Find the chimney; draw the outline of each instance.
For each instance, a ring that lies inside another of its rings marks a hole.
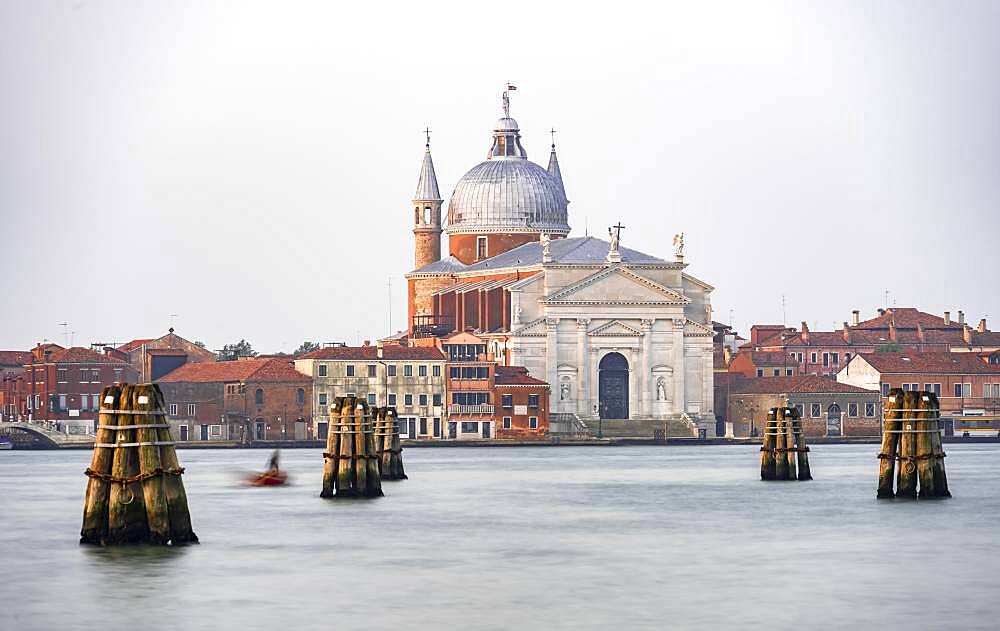
[[[855,326],[859,326],[860,322],[860,311],[858,310],[853,310],[852,313],[852,325]]]
[[[925,333],[921,323],[917,321],[917,335],[918,341],[922,343],[926,342]]]
[[[843,338],[846,344],[850,344],[851,342],[850,334],[850,330],[846,321],[843,324]],[[854,310],[854,316],[856,321],[858,312]]]
[[[980,333],[984,333],[987,331],[986,326],[986,319],[984,318],[980,320],[976,330]]]
[[[946,326],[951,324],[950,311],[945,311],[943,315],[943,319]]]
[[[803,343],[808,344],[809,338],[809,332],[806,321],[801,321],[801,335]]]
[[[963,325],[964,325],[965,322],[964,313],[961,309],[958,312],[958,324]]]
[[[881,308],[878,309],[878,314],[880,317],[885,315],[886,311],[885,309]]]
[[[890,320],[889,327],[889,337],[890,341],[895,342],[897,339],[897,332],[895,324],[894,319]]]
[[[972,331],[971,327],[967,326],[963,326],[963,338],[966,344],[972,344]]]
[[[733,352],[731,346],[724,346],[724,362],[727,367],[731,363],[733,356]]]

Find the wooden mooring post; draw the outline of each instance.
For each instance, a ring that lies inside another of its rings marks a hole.
[[[375,425],[375,440],[381,479],[386,480],[400,480],[407,479],[403,466],[401,454],[402,450],[399,437],[398,417],[394,407],[384,407],[379,409],[378,420]]]
[[[944,465],[944,456],[940,428],[940,405],[937,396],[931,392],[892,389],[886,399],[883,410],[883,434],[882,447],[878,457],[880,461],[877,498],[897,497],[906,499],[950,497]],[[895,491],[892,486],[894,476],[896,483]]]
[[[321,497],[356,498],[382,497],[378,457],[376,450],[372,420],[378,416],[378,408],[369,408],[366,402],[355,397],[338,397],[331,409],[327,449],[324,453],[324,475]]]
[[[767,423],[762,442],[761,480],[798,480],[803,481],[812,479],[808,458],[808,448],[797,408],[783,407],[768,410]]]
[[[156,384],[120,384],[103,389],[91,466],[85,472],[88,478],[80,543],[105,545],[135,543],[174,544],[198,543],[198,539],[193,531],[181,476],[183,469],[179,467],[161,392]]]

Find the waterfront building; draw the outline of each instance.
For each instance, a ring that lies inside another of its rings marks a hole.
[[[487,159],[469,170],[457,183],[448,205],[448,257],[440,258],[442,203],[428,141],[413,203],[416,269],[408,273],[408,339],[443,338],[468,330],[485,340],[490,352],[502,365],[525,366],[532,377],[550,385],[548,411],[587,423],[594,432],[611,420],[621,434],[650,435],[673,419],[686,435],[714,436],[713,355],[710,285],[688,274],[683,257],[683,235],[674,238],[674,255],[670,261],[621,246],[621,223],[609,231],[608,241],[589,236],[569,238],[568,203],[554,142],[546,169],[528,160],[517,121],[510,117],[506,93],[503,116],[495,123]]]
[[[428,439],[444,437],[444,424],[447,419],[446,396],[446,355],[436,346],[404,346],[396,344],[366,344],[360,347],[334,346],[320,349],[296,358],[294,362],[295,369],[310,379],[313,386],[312,406],[315,436],[325,440],[328,431],[330,407],[338,396],[354,396],[366,399],[369,405],[396,407],[402,437]]]
[[[728,421],[731,425],[731,434],[738,437],[759,436],[765,428],[768,410],[773,407],[796,407],[801,415],[803,427],[808,436],[880,436],[881,400],[878,390],[839,382],[829,377],[810,375],[795,375],[765,378],[741,379],[733,382],[728,397]]]
[[[24,378],[25,366],[31,359],[31,351],[0,351],[0,421],[15,421],[19,419],[18,400],[17,395],[22,389],[26,382]]]
[[[217,359],[214,353],[176,334],[171,326],[167,334],[158,338],[136,339],[112,349],[116,356],[131,364],[139,373],[142,382],[156,381],[161,377],[187,363],[213,362]]]
[[[975,329],[966,323],[964,311],[958,311],[958,320],[953,320],[948,310],[939,316],[908,307],[880,308],[876,317],[862,321],[858,310],[853,311],[850,323],[845,320],[841,329],[836,331],[811,331],[804,321],[799,329],[776,325],[753,325],[749,347],[758,351],[787,353],[801,374],[836,375],[857,353],[872,353],[879,351],[941,352],[956,351],[978,352],[1000,349],[1000,333],[989,331],[985,319],[981,319]]]
[[[68,433],[94,433],[100,404],[100,395],[104,387],[116,383],[138,381],[138,372],[125,362],[112,356],[81,347],[65,348],[56,344],[38,344],[28,355],[21,374],[12,374],[11,379],[4,382],[7,419],[37,422]]]
[[[185,364],[163,376],[157,381],[164,395],[173,432],[179,441],[238,441],[244,444],[268,440],[307,440],[315,437],[312,421],[312,381],[293,368],[290,359],[257,359],[249,358],[234,361],[212,362],[196,362]]]
[[[893,388],[934,392],[939,398],[942,417],[947,417],[944,428],[948,432],[996,434],[1000,429],[1000,351],[979,353],[961,352],[905,352],[867,353],[857,355],[837,373],[837,381],[881,392],[883,398]]]
[[[442,348],[447,356],[448,438],[461,440],[499,438],[528,440],[545,438],[549,430],[549,383],[530,376],[524,367],[502,365],[497,362],[484,339],[469,332],[461,332],[443,340]]]

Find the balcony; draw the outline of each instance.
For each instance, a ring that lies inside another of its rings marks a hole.
[[[454,415],[492,415],[494,411],[494,406],[490,404],[467,405],[457,404],[450,404],[448,407],[449,414]]]

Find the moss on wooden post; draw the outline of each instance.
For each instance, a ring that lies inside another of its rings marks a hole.
[[[761,451],[761,480],[775,480],[775,434],[777,433],[776,414],[776,408],[773,408],[767,412],[767,419],[763,435]]]
[[[880,463],[877,498],[893,498],[895,494],[893,488],[895,469],[895,463],[898,456],[898,449],[901,425],[904,391],[898,388],[890,390],[885,402],[883,417],[883,432],[881,448],[879,456]]]
[[[84,516],[80,543],[100,544],[106,540],[108,529],[108,511],[110,488],[108,477],[111,473],[113,450],[106,448],[94,448],[91,466],[87,471],[88,475],[96,473],[89,478],[85,497]],[[101,395],[100,412],[98,418],[98,427],[95,437],[95,444],[109,444],[114,442],[114,431],[109,427],[117,424],[117,417],[109,411],[118,409],[121,389],[118,385],[104,387]]]
[[[916,431],[918,424],[918,415],[916,408],[919,402],[919,394],[914,391],[904,392],[903,401],[902,432],[899,445],[899,457],[900,463],[897,476],[896,496],[904,498],[917,498],[917,477],[915,457],[916,453]]]

